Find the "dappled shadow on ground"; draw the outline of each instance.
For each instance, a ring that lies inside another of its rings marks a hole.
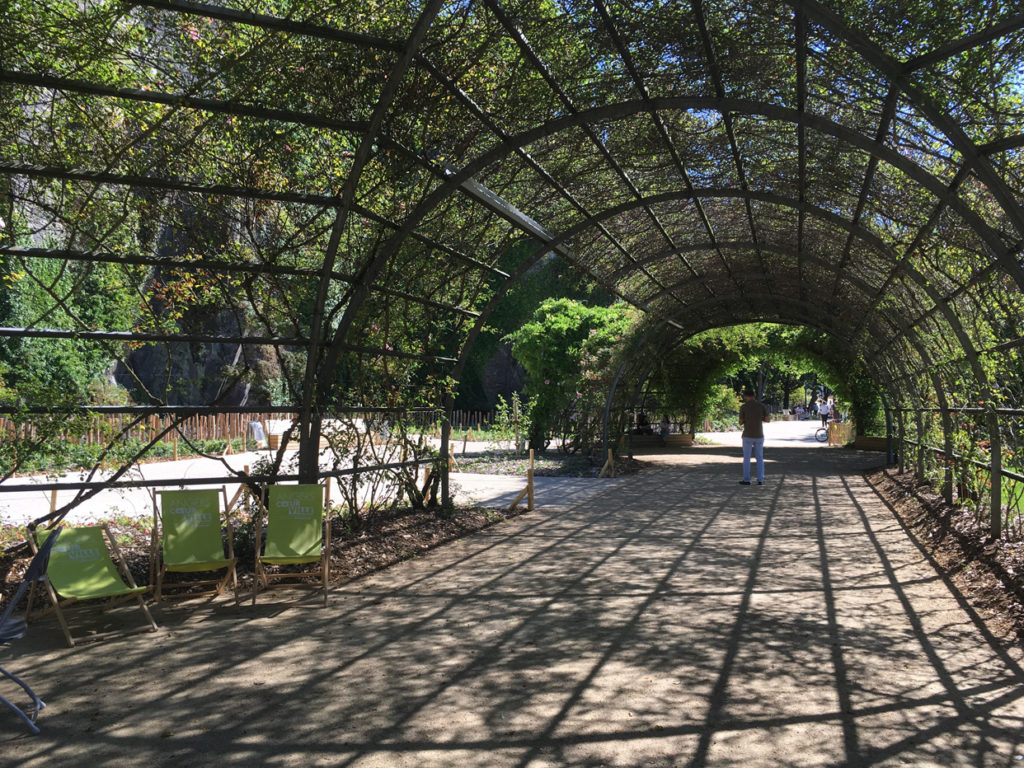
[[[858,473],[878,456],[795,448],[770,452],[766,486],[739,486],[736,449],[709,448],[655,458],[656,466],[564,511],[526,515],[334,592],[327,610],[291,595],[255,606],[161,609],[162,633],[71,650],[58,648],[53,626],[39,624],[11,661],[51,704],[41,715],[42,737],[21,736],[15,721],[0,712],[0,759],[28,765],[139,764],[162,766],[321,763],[342,766],[707,766],[1006,765],[1019,752],[1024,713],[1022,670],[939,578]]]

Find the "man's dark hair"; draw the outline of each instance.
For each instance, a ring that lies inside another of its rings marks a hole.
[[[746,397],[754,397],[755,393],[750,389],[748,388],[743,390],[743,396]]]

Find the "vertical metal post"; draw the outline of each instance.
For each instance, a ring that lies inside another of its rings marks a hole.
[[[901,408],[896,411],[897,415],[898,442],[899,472],[901,474],[905,473],[906,469],[906,449],[905,426],[905,411]]]
[[[954,447],[952,437],[952,421],[947,408],[943,407],[940,414],[944,435],[944,453],[942,495],[947,504],[951,504],[953,497],[953,477]]]
[[[993,539],[997,539],[1001,536],[1002,520],[1002,496],[1001,489],[1002,481],[1001,436],[999,426],[998,415],[995,411],[994,407],[991,403],[988,408],[987,420],[989,431],[991,485],[990,508],[990,534]]]
[[[923,416],[922,411],[919,407],[915,409],[915,415],[917,435],[917,448],[916,475],[919,480],[925,478],[924,463],[924,439]]]
[[[450,418],[452,410],[450,401],[448,407],[445,408],[441,428],[441,440],[440,453],[442,457],[448,457],[451,455],[449,446],[450,442],[450,433],[451,429]],[[452,505],[450,494],[449,461],[446,460],[441,462],[440,470],[441,474],[440,484],[441,486],[441,501],[442,509],[449,509]]]
[[[885,414],[886,426],[886,463],[888,467],[895,463],[894,451],[893,428],[893,423],[892,412],[887,399],[883,393],[880,395]]]

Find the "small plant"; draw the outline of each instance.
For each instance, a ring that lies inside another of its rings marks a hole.
[[[530,433],[533,424],[532,415],[536,401],[535,397],[521,400],[518,392],[512,392],[511,401],[507,402],[502,396],[498,396],[494,421],[490,430],[496,449],[501,449],[504,443],[509,444],[509,449],[520,452],[522,442]]]

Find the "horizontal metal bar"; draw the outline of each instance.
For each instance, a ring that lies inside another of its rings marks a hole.
[[[276,192],[256,188],[227,185],[205,185],[170,179],[48,166],[2,162],[0,166],[0,174],[101,184],[180,191],[215,196],[219,195],[249,199],[261,199],[304,204],[325,208],[337,208],[340,204],[340,199],[332,195],[317,195],[304,193]]]
[[[21,258],[51,258],[96,263],[104,263],[159,267],[186,270],[205,270],[213,272],[252,274],[257,275],[281,275],[320,278],[320,271],[270,264],[238,263],[212,259],[180,261],[134,254],[124,255],[102,252],[89,252],[71,249],[54,249],[0,246],[0,253]],[[475,318],[479,316],[478,312],[430,300],[385,286],[373,285],[371,291]],[[350,274],[334,271],[330,277],[351,284],[356,283],[356,277]]]
[[[130,4],[179,13],[201,16],[239,24],[350,44],[358,46],[400,52],[404,50],[404,41],[395,40],[363,33],[355,33],[315,24],[233,9],[222,6],[181,0],[131,0]]]
[[[944,456],[948,455],[944,449],[939,447],[928,444],[923,444],[908,438],[904,438],[903,442],[912,445],[917,446]],[[952,455],[954,459],[963,460],[967,463],[989,471],[991,471],[990,465],[977,459],[970,458],[966,458],[961,455],[954,452]],[[1024,474],[1017,473],[1001,468],[1000,475],[1024,483]]]
[[[919,412],[927,412],[940,413],[947,412],[953,414],[959,413],[978,414],[982,414],[993,412],[999,415],[1020,416],[1024,417],[1024,409],[998,408],[990,409],[975,407],[953,408],[943,409],[936,407],[895,407],[891,409],[896,412],[914,413]]]
[[[365,120],[340,120],[302,112],[235,103],[228,101],[191,96],[186,94],[163,93],[156,91],[116,87],[50,75],[0,69],[0,81],[33,87],[54,89],[68,92],[185,108],[214,113],[268,120],[353,133],[364,133],[369,125]]]
[[[0,174],[91,183],[180,191],[208,195],[220,195],[250,199],[262,199],[306,204],[323,208],[336,208],[342,203],[337,196],[314,195],[301,193],[273,192],[255,188],[224,185],[200,185],[176,180],[65,168],[7,163],[0,163]],[[417,232],[409,232],[411,238],[449,255],[465,264],[505,279],[509,277],[508,273],[495,268]],[[397,231],[403,229],[402,225],[357,204],[351,204],[350,209],[358,215]]]
[[[454,363],[458,361],[453,358],[423,354],[413,353],[396,350],[388,350],[349,344],[340,343],[336,345],[339,349],[359,354],[366,354],[417,360],[434,360],[440,362]]]
[[[299,410],[295,407],[251,406],[218,406],[162,405],[102,406],[96,405],[75,405],[66,407],[51,407],[35,406],[22,408],[11,406],[0,406],[0,414],[46,414],[50,413],[63,414],[81,412],[101,414],[201,415],[263,413],[298,416]],[[331,407],[320,414],[320,419],[329,420],[333,413],[440,413],[444,409],[440,407],[403,408],[397,407]]]
[[[997,23],[961,38],[949,41],[930,52],[917,56],[907,61],[903,66],[904,73],[909,73],[942,61],[971,49],[985,44],[1001,37],[1009,35],[1024,28],[1024,13],[1018,13]]]
[[[171,480],[164,479],[103,482],[59,482],[11,485],[0,483],[0,493],[24,493],[52,491],[133,488],[168,488],[190,486],[231,484],[269,483],[300,480],[299,474],[292,474],[271,476],[265,475],[249,475],[241,473],[237,475],[228,475],[216,477],[178,478]],[[317,476],[321,478],[346,476],[433,463],[445,461],[441,456],[408,461],[319,472]]]
[[[209,336],[189,334],[167,334],[115,331],[17,328],[13,327],[0,327],[0,337],[19,338],[63,338],[79,340],[156,343],[212,343],[287,346],[304,346],[308,344],[308,339],[252,336]]]
[[[465,264],[503,279],[507,279],[509,274],[416,231],[408,231],[407,235],[413,239],[448,255]],[[397,231],[403,229],[402,225],[392,221],[354,202],[350,207],[353,212],[370,220]],[[387,141],[384,137],[380,137],[382,143],[394,143]]]

